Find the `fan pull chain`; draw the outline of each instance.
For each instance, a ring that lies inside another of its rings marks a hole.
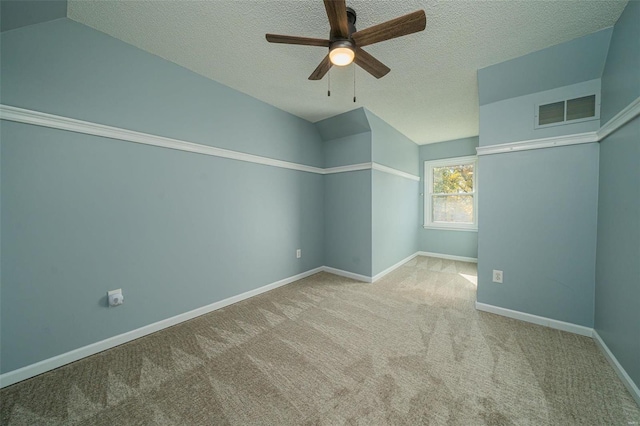
[[[356,66],[354,62],[353,67],[353,72],[354,90],[354,94],[353,101],[355,104],[356,100]]]
[[[330,77],[331,73],[329,68],[328,75],[328,96],[329,98],[331,94],[330,89]]]

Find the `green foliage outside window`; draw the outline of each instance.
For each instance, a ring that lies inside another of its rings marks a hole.
[[[469,193],[473,192],[473,174],[474,164],[465,164],[463,165],[458,165],[439,167],[433,168],[433,194],[448,194]]]

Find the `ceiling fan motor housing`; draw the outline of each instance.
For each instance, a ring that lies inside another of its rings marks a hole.
[[[351,38],[351,34],[356,33],[355,21],[356,23],[356,12],[351,8],[347,6],[347,17],[349,36],[348,38],[335,38],[331,36],[331,40],[329,49],[331,53],[338,49],[348,49],[355,53],[355,44]],[[342,65],[337,63],[334,62],[335,65]],[[353,53],[352,58],[353,60]]]
[[[355,10],[347,6],[346,11],[347,16],[348,34],[349,34],[348,39],[351,39],[351,35],[357,31],[355,25],[357,17]],[[344,40],[344,38],[339,37],[335,37],[333,33],[333,28],[330,32],[329,38],[331,42],[338,40]]]
[[[347,12],[347,17],[349,33],[349,37],[354,33],[357,31],[355,26],[356,18],[356,14],[355,10],[349,7],[346,8]]]
[[[347,48],[353,50],[355,50],[355,46],[353,42],[350,40],[341,39],[337,39],[337,40],[331,42],[329,50],[332,50],[338,48]]]

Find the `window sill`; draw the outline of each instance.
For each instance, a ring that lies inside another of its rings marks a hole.
[[[436,226],[431,226],[423,225],[424,230],[425,229],[433,230],[454,231],[478,232],[478,228],[464,228],[456,227]]]

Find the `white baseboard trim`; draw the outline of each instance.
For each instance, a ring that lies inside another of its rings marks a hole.
[[[375,282],[404,264],[418,256],[425,256],[439,258],[443,259],[477,263],[477,258],[473,258],[436,253],[419,251],[398,262],[372,277],[358,274],[326,266],[322,268],[326,272],[360,281],[371,283]]]
[[[0,375],[0,388],[5,387],[30,378],[70,363],[156,332],[202,315],[222,308],[260,294],[291,283],[323,271],[323,266],[313,269],[243,293],[166,319],[139,328],[131,331],[96,342],[30,365]]]
[[[593,331],[593,338],[599,348],[603,353],[614,370],[634,399],[640,407],[640,390],[622,366],[599,335],[595,329]]]
[[[423,252],[417,252],[373,277],[357,274],[334,268],[323,266],[302,273],[220,301],[148,325],[56,356],[0,375],[0,389],[84,358],[120,345],[205,314],[299,280],[323,271],[337,275],[369,283],[376,281],[419,255],[449,259],[477,262],[477,259]],[[640,391],[595,330],[590,328],[534,315],[476,302],[476,309],[544,326],[594,338],[598,346],[601,350],[637,403],[640,405]]]
[[[373,277],[371,282],[375,282],[396,269],[418,256],[418,252],[415,253],[400,261],[379,273],[374,276]]]
[[[325,272],[344,277],[353,279],[359,281],[370,283],[372,282],[372,277],[354,273],[347,271],[331,267],[325,266],[321,268]]]
[[[589,337],[593,337],[593,329],[591,328],[575,324],[552,319],[531,314],[482,303],[476,301],[475,306],[477,310],[491,313],[519,320],[551,328]]]
[[[640,390],[622,366],[599,335],[596,330],[591,328],[548,318],[512,310],[482,303],[476,301],[475,306],[477,310],[491,313],[543,326],[593,338],[599,348],[618,376],[638,405],[640,406]]]
[[[478,263],[478,259],[476,258],[467,257],[451,255],[431,252],[419,251],[417,254],[420,256],[432,257],[451,260],[474,263]]]
[[[420,254],[417,252],[400,261],[381,272],[372,277],[330,267],[324,266],[323,271],[336,275],[364,282],[371,283],[375,282],[412,259]]]
[[[323,271],[337,275],[369,283],[373,282],[374,278],[326,266],[322,266],[302,273],[220,301],[159,321],[122,334],[105,339],[35,363],[0,375],[0,388],[8,386],[95,354],[109,349],[194,318],[260,294],[291,283]],[[376,275],[376,280],[415,257],[417,253]]]

